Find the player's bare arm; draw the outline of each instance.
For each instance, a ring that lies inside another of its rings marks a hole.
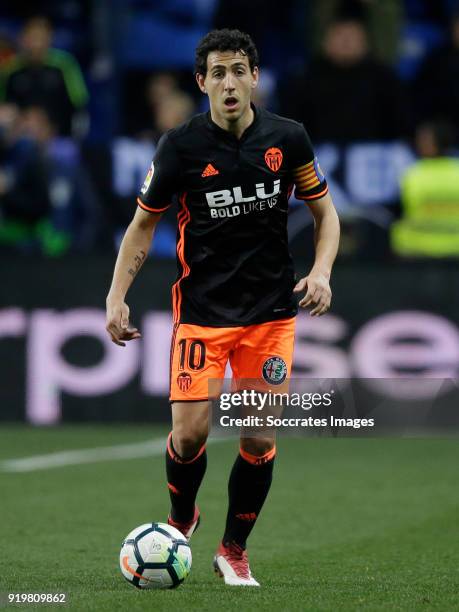
[[[300,279],[293,291],[299,293],[306,291],[306,293],[299,303],[300,307],[305,308],[312,307],[310,312],[311,316],[322,316],[330,307],[332,293],[330,287],[330,278],[332,268],[338,249],[340,229],[338,216],[329,193],[321,198],[314,201],[309,207],[314,218],[315,228],[315,259],[313,267],[307,276]]]
[[[156,226],[162,214],[152,214],[138,208],[126,232],[122,241],[115,266],[112,283],[106,301],[106,328],[113,342],[120,346],[125,346],[125,342],[141,337],[139,330],[129,325],[129,308],[125,301],[126,294],[134,279],[144,262],[149,251]]]

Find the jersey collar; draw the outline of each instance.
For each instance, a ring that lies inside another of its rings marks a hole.
[[[228,140],[238,143],[242,142],[247,139],[248,135],[252,133],[259,121],[260,117],[260,110],[256,108],[252,102],[250,105],[254,113],[254,117],[253,121],[246,129],[239,140],[235,135],[219,126],[212,120],[210,110],[206,114],[206,118],[208,126],[214,133]]]

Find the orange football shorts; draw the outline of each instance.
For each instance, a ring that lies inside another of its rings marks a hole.
[[[232,327],[210,327],[188,324],[179,324],[174,330],[171,347],[170,401],[202,401],[219,395],[228,360],[233,372],[233,390],[247,388],[245,381],[256,382],[257,388],[281,391],[284,381],[290,377],[294,343],[295,317],[248,326]]]

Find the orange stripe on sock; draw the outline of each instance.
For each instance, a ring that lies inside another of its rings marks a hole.
[[[250,463],[254,465],[261,465],[271,460],[275,457],[276,453],[276,446],[274,445],[272,449],[271,449],[263,455],[259,456],[249,453],[240,448],[240,454],[243,459]]]
[[[173,493],[177,495],[180,495],[180,492],[175,486],[168,482],[167,485],[169,490]]]
[[[206,448],[205,444],[202,445],[197,454],[190,459],[183,459],[177,454],[173,448],[172,443],[172,432],[170,432],[167,441],[167,451],[169,455],[175,462],[183,464],[190,464],[197,460],[204,452]]]
[[[172,459],[175,459],[175,454],[171,446],[171,442],[172,432],[170,432],[167,439],[167,451],[169,455]]]
[[[241,520],[248,521],[255,521],[257,517],[257,514],[253,512],[249,513],[245,513],[237,514],[235,516]]]

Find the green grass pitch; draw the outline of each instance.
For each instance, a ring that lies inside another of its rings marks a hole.
[[[208,446],[209,468],[199,496],[203,522],[192,540],[193,568],[187,581],[174,591],[138,591],[123,579],[118,567],[119,546],[124,536],[139,523],[165,520],[169,509],[162,456],[64,467],[20,474],[0,473],[1,554],[0,559],[0,592],[68,593],[68,603],[64,609],[85,611],[206,610],[252,611],[257,610],[310,611],[327,610],[459,610],[459,444],[457,439],[376,439],[284,438],[280,438],[273,488],[248,546],[252,571],[262,585],[261,589],[228,588],[212,573],[211,560],[223,528],[226,508],[226,480],[238,446],[235,439]],[[90,426],[43,429],[3,426],[0,430],[0,460],[63,450],[136,442],[164,435],[166,431],[150,426]],[[52,606],[29,606],[25,609],[57,609]]]

